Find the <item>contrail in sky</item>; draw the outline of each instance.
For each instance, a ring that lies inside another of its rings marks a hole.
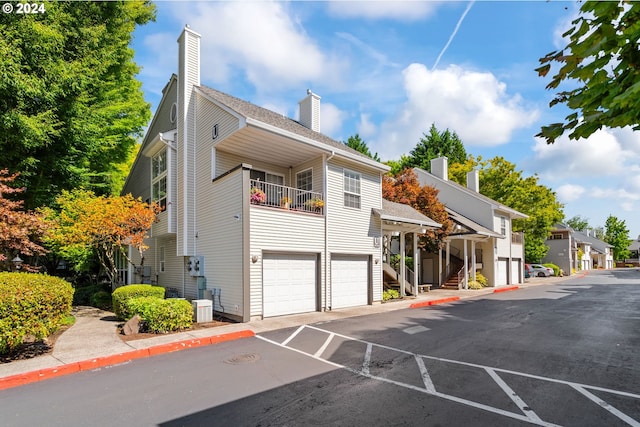
[[[448,48],[459,29],[464,19],[470,10],[476,0],[471,0],[468,4],[464,12],[458,21],[456,26],[454,30],[450,36],[446,44],[441,51],[436,60],[432,68],[433,71],[438,65],[441,58],[444,54]]]

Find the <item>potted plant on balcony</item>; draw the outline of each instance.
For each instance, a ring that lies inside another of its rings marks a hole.
[[[321,209],[324,205],[324,201],[318,197],[314,197],[314,198],[307,200],[305,204],[308,208],[312,209],[316,212],[320,212]]]
[[[250,202],[253,204],[261,204],[265,202],[266,200],[266,195],[262,189],[255,187],[253,187],[250,192]]]
[[[290,209],[290,206],[292,202],[291,198],[285,196],[280,199],[280,206],[285,209]]]

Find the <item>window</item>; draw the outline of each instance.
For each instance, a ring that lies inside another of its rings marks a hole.
[[[167,172],[166,149],[162,149],[159,153],[152,157],[152,201],[157,202],[163,211],[166,209],[167,189]]]
[[[500,231],[502,235],[506,235],[506,229],[507,227],[506,222],[506,218],[504,217],[500,217],[500,225],[501,229]]]
[[[361,178],[360,174],[350,171],[344,170],[344,206],[353,208],[360,209],[361,205],[361,186],[360,184]]]
[[[301,190],[312,191],[312,169],[307,169],[296,174],[296,187]]]
[[[283,186],[284,184],[284,176],[272,174],[270,173],[253,169],[250,172],[250,179],[253,180],[262,182],[266,184],[256,184],[255,186],[263,190],[266,194],[266,204],[275,206],[279,205],[280,199],[285,195]]]
[[[160,247],[159,250],[159,271],[161,272],[165,272],[165,247]]]

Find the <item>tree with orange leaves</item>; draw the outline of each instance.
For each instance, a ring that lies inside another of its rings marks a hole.
[[[71,192],[64,192],[56,199],[61,211],[48,210],[48,215],[55,225],[49,231],[46,242],[65,258],[76,256],[82,257],[93,250],[113,287],[117,285],[118,277],[117,256],[122,256],[131,264],[125,247],[130,245],[137,250],[144,262],[143,252],[148,248],[144,241],[161,208],[155,204],[148,204],[139,199],[134,199],[130,194],[125,196],[97,196],[91,191],[75,190]]]
[[[409,205],[435,221],[442,224],[442,228],[436,229],[428,229],[425,233],[420,235],[418,245],[420,248],[430,252],[434,252],[443,247],[445,238],[451,233],[452,225],[444,206],[437,197],[439,191],[433,187],[429,186],[420,186],[417,177],[412,169],[405,169],[394,177],[389,175],[383,176],[382,189],[383,198],[395,202]]]
[[[8,169],[1,169],[0,174],[0,269],[10,269],[9,261],[21,254],[25,256],[31,256],[44,255],[47,251],[38,243],[44,234],[46,225],[42,215],[32,212],[22,211],[24,201],[10,199],[11,195],[23,192],[25,188],[14,188],[9,185],[17,178],[18,174],[9,174]],[[24,269],[29,270],[31,266],[23,264]]]

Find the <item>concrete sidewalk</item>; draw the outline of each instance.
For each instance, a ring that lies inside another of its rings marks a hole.
[[[94,369],[126,362],[134,359],[242,338],[272,330],[402,309],[422,307],[450,302],[461,299],[475,298],[495,292],[503,292],[540,284],[551,284],[568,278],[538,278],[526,279],[525,284],[478,290],[434,290],[416,297],[386,303],[325,312],[314,312],[302,314],[269,318],[248,323],[239,323],[184,332],[125,342],[117,334],[117,325],[122,322],[117,321],[112,313],[89,307],[74,308],[76,323],[57,339],[52,353],[29,359],[0,364],[0,390],[75,372]]]

